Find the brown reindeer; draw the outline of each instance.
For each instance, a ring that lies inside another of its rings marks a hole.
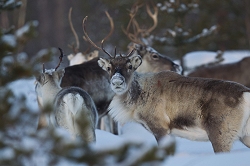
[[[188,74],[188,76],[193,77],[213,78],[216,79],[227,80],[237,82],[242,84],[248,87],[250,87],[250,76],[249,72],[250,68],[250,57],[246,57],[241,60],[242,61],[226,64],[218,65],[206,67],[202,67],[198,68],[194,71]]]
[[[134,71],[142,64],[142,59],[139,55],[133,56],[128,55],[112,56],[108,59],[101,58],[98,62],[99,66],[109,74],[111,89],[116,93],[109,107],[109,114],[117,121],[123,124],[129,121],[135,121],[141,124],[148,130],[153,133],[155,137],[158,141],[166,135],[171,134],[192,140],[203,141],[211,141],[214,152],[225,152],[230,151],[233,143],[236,139],[240,139],[246,146],[250,148],[250,89],[238,83],[219,80],[200,78],[186,77],[170,71],[165,71],[157,73],[151,73],[141,74]]]

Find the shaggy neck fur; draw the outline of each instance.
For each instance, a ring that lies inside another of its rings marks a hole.
[[[58,84],[52,85],[52,84],[48,82],[41,87],[41,88],[43,103],[44,106],[50,104],[50,105],[52,104],[55,97],[58,92],[62,89]]]
[[[128,83],[129,89],[124,93],[120,95],[118,94],[116,94],[110,104],[109,109],[110,110],[109,113],[115,120],[121,122],[119,123],[123,124],[129,121],[133,121],[133,117],[135,109],[131,107],[133,106],[132,105],[136,103],[138,101],[139,97],[142,92],[140,83],[137,81],[141,79],[140,78],[139,74],[135,72],[132,77],[130,82]]]

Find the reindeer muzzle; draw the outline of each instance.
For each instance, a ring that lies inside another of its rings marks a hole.
[[[127,88],[125,81],[125,78],[119,73],[114,73],[116,74],[112,76],[111,81],[111,89],[117,94],[121,94],[125,92]]]
[[[125,81],[125,79],[120,73],[116,73],[112,76],[111,81],[112,85],[117,87],[122,86],[122,85]]]

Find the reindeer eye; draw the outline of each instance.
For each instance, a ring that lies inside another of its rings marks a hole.
[[[129,65],[128,69],[132,69],[132,65]]]
[[[109,67],[107,67],[107,71],[110,71],[112,69]]]
[[[160,57],[156,54],[153,54],[152,57],[154,59],[158,59]]]

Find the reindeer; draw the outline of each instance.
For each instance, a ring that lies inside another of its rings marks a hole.
[[[249,73],[250,67],[250,57],[246,57],[241,60],[241,61],[233,63],[218,65],[206,67],[197,68],[196,70],[188,74],[188,76],[193,77],[213,78],[215,79],[228,80],[240,83],[248,87],[250,87],[250,77]]]
[[[233,143],[236,139],[240,139],[241,142],[250,148],[250,89],[238,83],[219,80],[201,78],[187,77],[183,76],[171,71],[165,71],[157,73],[152,73],[140,74],[135,71],[142,63],[142,58],[138,55],[132,57],[130,52],[127,56],[121,55],[119,57],[108,54],[111,58],[100,58],[98,63],[101,68],[109,74],[111,89],[114,91],[115,95],[109,106],[109,114],[117,121],[123,124],[129,121],[134,121],[140,123],[148,130],[152,132],[158,142],[166,135],[171,134],[192,140],[203,141],[210,141],[215,152],[229,152]]]
[[[36,91],[38,98],[38,103],[41,109],[45,109],[49,105],[53,105],[53,111],[47,115],[47,125],[50,127],[61,127],[69,131],[73,138],[81,137],[86,142],[93,142],[96,140],[95,131],[96,126],[98,117],[96,108],[94,103],[92,99],[88,93],[82,89],[78,87],[73,87],[61,88],[60,85],[62,78],[64,74],[64,69],[56,71],[59,66],[52,70],[43,71],[43,73],[39,74],[36,78]]]

